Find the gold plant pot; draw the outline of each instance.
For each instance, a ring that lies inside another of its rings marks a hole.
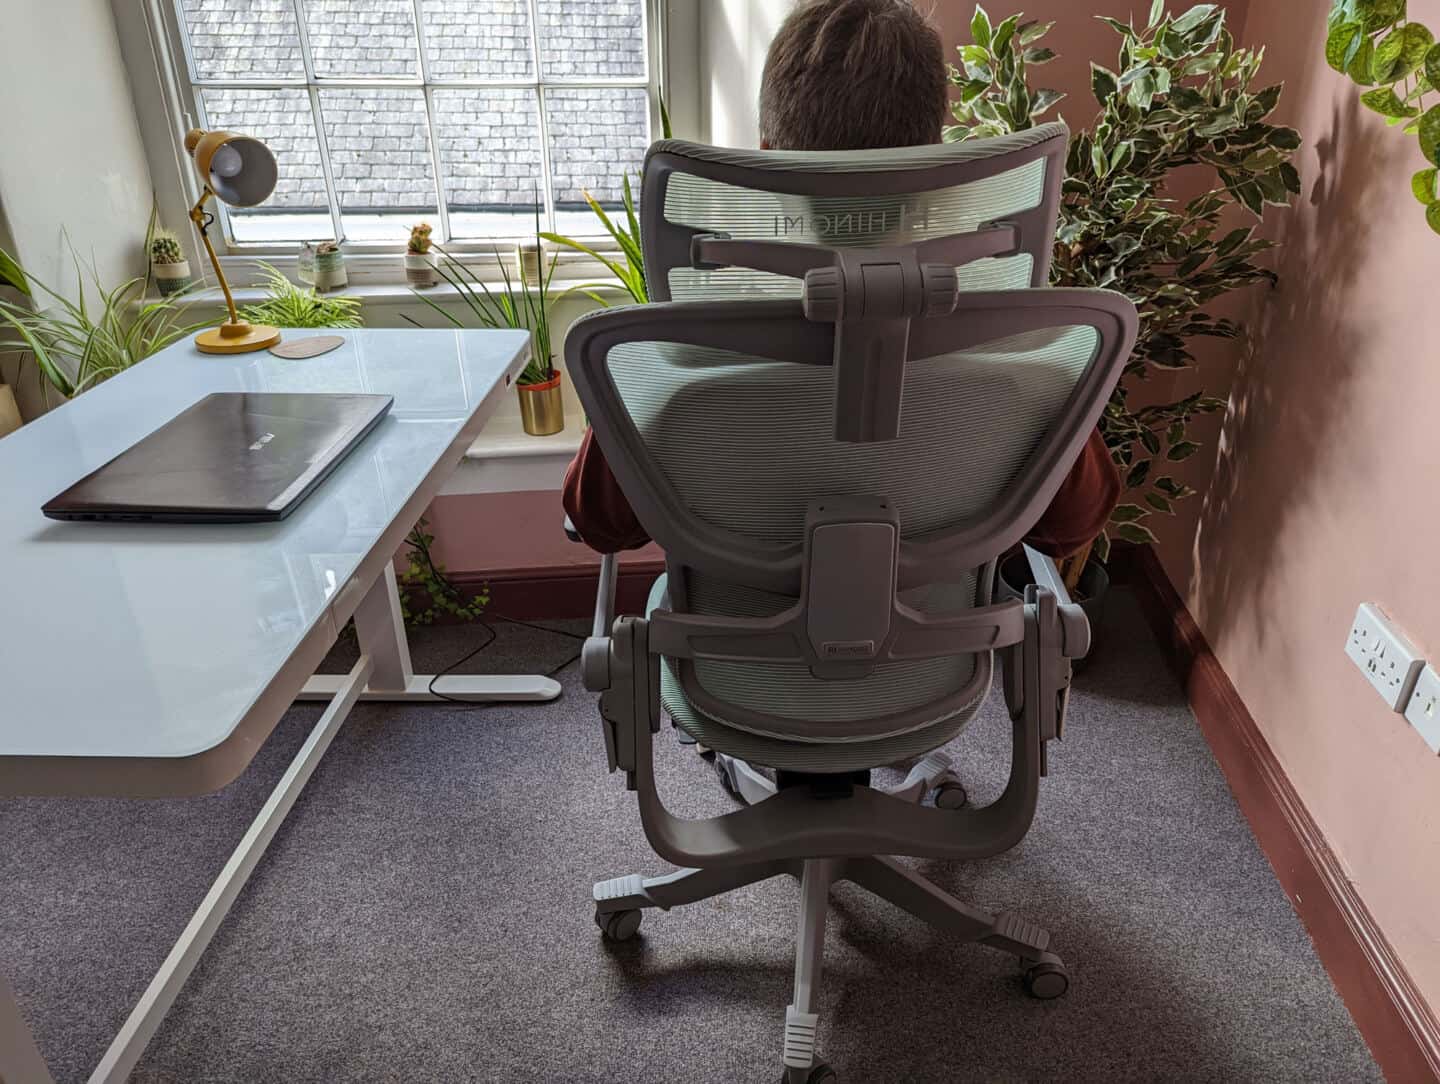
[[[12,388],[4,383],[0,383],[0,438],[16,430],[21,426],[22,422]]]
[[[549,380],[536,384],[517,385],[517,389],[523,429],[528,434],[538,436],[552,435],[561,432],[564,427],[563,396],[560,371],[556,370]]]

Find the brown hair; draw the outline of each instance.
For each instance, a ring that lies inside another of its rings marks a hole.
[[[905,146],[939,142],[947,107],[947,72],[940,35],[908,0],[806,0],[786,19],[772,42],[763,71],[759,108],[760,136],[769,147],[788,150],[837,150]]]

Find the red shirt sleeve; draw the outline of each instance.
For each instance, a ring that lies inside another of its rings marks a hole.
[[[1119,500],[1122,489],[1120,477],[1098,428],[1091,436],[1045,513],[1023,541],[1051,558],[1063,558],[1077,551],[1100,534]]]
[[[587,428],[580,447],[567,470],[562,487],[562,503],[571,522],[585,543],[592,549],[604,554],[640,548],[652,541],[640,524],[609,467],[591,429]]]

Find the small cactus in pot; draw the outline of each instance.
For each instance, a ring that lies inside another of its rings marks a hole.
[[[188,289],[193,283],[189,265],[176,234],[162,227],[157,227],[151,234],[147,245],[152,277],[161,296],[168,296]]]
[[[432,226],[423,222],[411,227],[405,257],[406,281],[413,287],[425,288],[436,284],[438,277],[435,267],[435,256],[432,252]]]

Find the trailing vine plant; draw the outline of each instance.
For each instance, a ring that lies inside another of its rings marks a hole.
[[[1390,126],[1403,126],[1404,133],[1418,137],[1420,149],[1432,165],[1413,174],[1411,191],[1425,208],[1425,218],[1431,229],[1440,234],[1440,169],[1440,104],[1427,106],[1427,96],[1440,89],[1440,46],[1426,25],[1407,19],[1406,0],[1332,0],[1325,50],[1327,63],[1359,86],[1371,88],[1360,95],[1361,104],[1385,117]]]
[[[432,551],[434,536],[427,530],[428,521],[422,516],[407,538],[409,549],[407,567],[400,573],[399,581],[402,612],[407,626],[431,625],[438,617],[449,616],[466,622],[480,620],[489,602],[488,585],[467,599],[447,576],[444,566],[435,560]],[[421,595],[429,602],[418,608],[412,604]]]
[[[1281,85],[1251,88],[1261,63],[1260,52],[1236,47],[1220,6],[1208,2],[1171,16],[1163,0],[1155,0],[1143,28],[1101,17],[1120,36],[1117,70],[1091,62],[1091,88],[1101,111],[1093,127],[1071,134],[1051,279],[1054,285],[1109,288],[1134,301],[1140,316],[1138,341],[1099,425],[1127,487],[1139,493],[1139,503],[1121,503],[1095,546],[1095,556],[1104,561],[1112,537],[1143,544],[1156,538],[1143,521],[1154,513],[1173,514],[1174,504],[1195,492],[1168,472],[1170,465],[1188,459],[1201,447],[1189,431],[1194,417],[1224,409],[1225,400],[1199,391],[1172,402],[1131,405],[1132,384],[1158,371],[1194,368],[1192,345],[1198,337],[1236,339],[1242,332],[1237,322],[1205,312],[1205,307],[1235,289],[1276,281],[1274,272],[1254,262],[1273,242],[1254,236],[1251,225],[1222,229],[1237,206],[1259,220],[1267,204],[1286,205],[1301,186],[1290,157],[1300,144],[1298,131],[1266,122],[1280,99]],[[1056,56],[1041,41],[1053,24],[1022,22],[1018,13],[995,25],[979,6],[971,23],[972,43],[959,48],[964,70],[951,68],[951,80],[960,90],[945,139],[955,141],[1031,128],[1062,99],[1060,92],[1030,87],[1030,69]],[[1219,184],[1183,202],[1168,187],[1179,169],[1208,165]]]

